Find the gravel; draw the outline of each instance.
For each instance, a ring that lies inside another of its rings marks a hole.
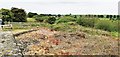
[[[9,32],[0,32],[0,56],[7,55],[12,55],[20,53],[17,51],[19,50],[18,47],[17,48],[15,41],[14,43],[15,40],[11,32],[7,31]]]

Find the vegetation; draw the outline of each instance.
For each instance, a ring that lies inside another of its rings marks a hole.
[[[4,20],[2,21],[8,21],[6,22],[10,21],[14,21],[12,19],[12,14],[10,10],[6,9],[3,9],[3,7],[0,11],[1,15],[0,13],[0,18]]]
[[[119,26],[120,20],[120,16],[118,15],[74,15],[70,14],[64,15],[57,14],[59,15],[45,14],[40,14],[29,12],[28,15],[24,9],[14,8],[14,7],[10,9],[12,10],[6,9],[1,9],[0,12],[1,13],[3,14],[0,14],[0,18],[4,19],[2,20],[7,22],[9,21],[13,23],[16,22],[25,22],[25,24],[23,26],[28,26],[28,28],[33,27],[39,26],[48,27],[55,30],[71,31],[76,31],[77,29],[81,29],[82,31],[89,33],[93,33],[89,31],[91,30],[82,30],[82,29],[83,29],[86,29],[84,28],[79,28],[82,26],[88,28],[90,28],[98,30],[98,29],[101,30],[109,32],[113,32],[112,34],[114,35],[118,33],[114,33],[117,32],[119,32],[120,24]],[[15,24],[12,25],[16,28],[18,27],[20,29],[24,28],[22,27],[21,28],[19,27],[18,26],[17,24],[13,25]],[[21,23],[17,23],[19,24]]]
[[[29,12],[28,15],[29,18],[31,18],[35,16],[35,15],[39,15],[36,13]]]
[[[26,21],[27,15],[24,9],[20,9],[16,8],[12,7],[14,8],[11,8],[11,12],[13,13],[13,21],[16,22],[26,22],[27,20]]]
[[[56,20],[56,18],[54,17],[49,17],[46,21],[50,24],[54,24]]]
[[[85,18],[81,18],[77,19],[77,23],[80,25],[88,27],[94,27],[95,23],[95,19],[93,18],[88,18],[90,19],[83,17]]]
[[[11,10],[7,9],[1,9],[0,11],[1,15],[0,13],[0,18],[3,19],[4,23],[6,20],[6,22],[10,21],[11,22],[26,22],[27,21],[26,18],[27,20],[27,15],[24,9],[21,9],[13,7],[12,6]]]
[[[56,19],[56,23],[64,23],[71,22],[75,22],[77,20],[73,17],[69,16],[64,16],[66,17],[62,17],[57,20]]]

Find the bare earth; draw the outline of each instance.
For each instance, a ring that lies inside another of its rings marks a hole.
[[[54,31],[44,28],[40,28],[39,30],[28,33],[23,34],[17,37],[16,38],[20,45],[21,44],[24,48],[23,54],[26,55],[32,55],[36,54],[39,55],[110,55],[108,54],[113,55],[118,55],[118,40],[114,39],[110,37],[103,36],[99,36],[95,35],[95,36],[90,35],[83,32],[66,33],[64,32]]]

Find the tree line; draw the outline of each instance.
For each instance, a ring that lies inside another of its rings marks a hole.
[[[10,9],[3,9],[5,8],[0,9],[0,17],[3,21],[10,22],[8,21],[13,22],[26,22],[27,20],[27,18],[36,18],[37,21],[42,21],[41,17],[42,18],[45,19],[42,17],[47,16],[46,18],[49,17],[53,19],[58,18],[62,16],[71,16],[75,18],[80,17],[85,17],[92,18],[90,17],[97,18],[109,18],[111,20],[119,20],[120,15],[119,17],[119,15],[72,15],[71,13],[69,14],[64,15],[58,14],[54,15],[56,14],[41,14],[30,12],[27,14],[25,10],[20,8],[13,7],[9,10]]]

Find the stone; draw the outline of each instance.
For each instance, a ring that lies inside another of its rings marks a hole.
[[[16,51],[17,53],[17,50],[13,50],[17,48],[16,44],[15,44],[13,36],[11,32],[9,31],[7,32],[0,32],[0,50],[1,48],[0,53],[1,51],[3,55],[9,55],[13,54],[11,55],[15,54]]]

